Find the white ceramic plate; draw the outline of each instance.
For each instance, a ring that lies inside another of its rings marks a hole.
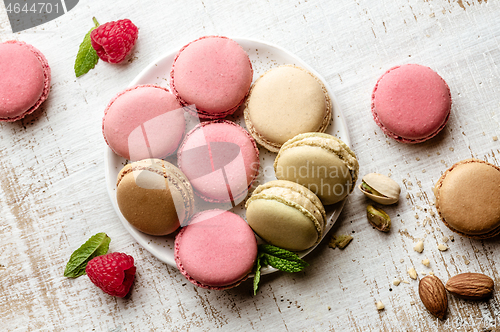
[[[325,85],[332,101],[333,110],[332,121],[326,132],[339,138],[350,146],[350,141],[345,121],[334,96],[326,81],[311,67],[295,55],[280,47],[265,42],[241,38],[232,38],[242,46],[249,56],[254,70],[254,81],[265,72],[274,67],[285,64],[293,64],[305,68],[317,76]],[[138,231],[129,224],[118,209],[116,198],[116,181],[118,173],[128,161],[114,153],[106,146],[105,155],[105,172],[107,187],[113,206],[124,227],[141,245],[160,260],[172,266],[176,267],[174,259],[174,235],[158,237],[148,235]],[[130,86],[142,84],[155,84],[169,88],[169,75],[172,64],[178,49],[162,56],[148,66],[131,82]],[[275,179],[273,165],[276,154],[259,147],[261,167],[256,183],[261,184]],[[326,207],[327,216],[328,220],[324,234],[325,236],[336,221],[344,205],[343,201]],[[196,211],[207,209],[222,208],[216,204],[207,203],[196,197]],[[234,121],[245,128],[242,110],[241,107],[236,113],[226,119]],[[199,122],[196,118],[186,113],[187,126],[186,133]],[[231,211],[240,215],[245,219],[245,200],[235,207]],[[314,247],[298,253],[300,257],[304,257],[314,249]],[[262,271],[263,275],[276,270],[272,268],[267,268]],[[165,159],[176,165],[175,156]]]

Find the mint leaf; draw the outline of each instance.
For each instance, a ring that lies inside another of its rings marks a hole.
[[[290,251],[274,246],[266,244],[261,244],[263,245],[259,245],[259,251],[263,256],[261,263],[269,265],[278,269],[282,271],[289,272],[298,272],[310,265],[303,260],[296,254]]]
[[[111,240],[105,233],[98,233],[93,236],[88,240],[79,248],[73,252],[67,264],[64,273],[64,277],[75,278],[85,274],[85,269],[88,263],[92,258],[106,254],[109,248],[109,244]]]
[[[254,278],[253,285],[254,295],[256,295],[259,285],[261,274],[261,259],[262,255],[259,253],[257,257],[256,263],[254,271]]]
[[[98,56],[91,44],[91,40],[90,35],[93,30],[99,26],[99,24],[95,18],[93,18],[95,25],[85,36],[83,42],[80,44],[74,67],[76,77],[79,77],[85,74],[90,70],[94,68],[100,58]]]
[[[303,260],[296,254],[290,251],[268,244],[258,245],[258,254],[254,271],[254,281],[253,283],[254,295],[256,295],[261,275],[261,271],[262,266],[270,265],[271,266],[285,272],[299,272],[309,265],[308,263]]]
[[[268,253],[263,253],[263,263],[271,266],[285,272],[299,272],[309,265],[308,263],[302,260],[297,256],[295,260],[288,260],[267,254]]]

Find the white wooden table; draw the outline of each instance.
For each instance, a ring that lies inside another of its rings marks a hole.
[[[218,328],[224,331],[458,331],[500,330],[500,302],[499,239],[476,241],[455,235],[446,252],[438,251],[437,245],[454,234],[436,218],[432,186],[446,169],[459,160],[474,157],[499,165],[500,138],[500,4],[495,0],[423,1],[419,0],[251,1],[81,1],[73,10],[55,20],[20,33],[12,34],[3,4],[0,4],[0,42],[15,38],[32,44],[45,54],[52,68],[52,92],[41,110],[15,123],[0,123],[0,329],[10,331],[206,331]],[[307,259],[311,266],[299,274],[275,273],[263,277],[260,292],[252,297],[250,281],[228,291],[208,291],[189,284],[177,269],[163,264],[137,243],[122,226],[111,205],[105,183],[103,162],[105,145],[101,132],[101,120],[106,103],[155,58],[203,35],[213,34],[259,39],[282,46],[303,59],[326,79],[337,99],[348,125],[353,148],[360,162],[360,175],[372,172],[388,174],[403,186],[400,203],[385,210],[393,217],[393,228],[387,235],[371,228],[365,217],[366,198],[357,190],[349,196],[342,214],[328,236]],[[437,137],[420,145],[404,145],[386,137],[373,121],[370,111],[370,95],[377,78],[391,66],[413,62],[431,67],[447,81],[452,92],[453,104],[449,123]],[[71,280],[62,276],[69,255],[91,235],[103,231],[112,238],[110,250],[128,253],[136,258],[137,276],[130,297],[121,300],[107,295],[92,285],[86,276]],[[92,25],[93,15],[102,23],[128,17],[141,29],[132,60],[124,65],[111,65],[100,61],[94,70],[76,80],[72,69],[79,43]],[[449,296],[448,318],[440,322],[426,311],[418,296],[418,280],[411,280],[406,271],[414,266],[421,278],[431,270],[444,281],[459,272],[482,272],[494,278],[497,286],[493,299],[482,302],[469,302]],[[355,238],[345,250],[328,248],[328,238],[334,234],[350,234]],[[413,250],[414,243],[423,238],[426,250],[420,254]],[[395,277],[408,281],[397,286],[391,284]],[[375,302],[383,301],[386,310],[377,311]],[[429,269],[420,263],[423,258],[430,258]]]

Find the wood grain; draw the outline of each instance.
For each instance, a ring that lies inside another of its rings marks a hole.
[[[0,42],[15,38],[32,44],[45,54],[53,71],[51,95],[40,110],[16,123],[0,123],[0,288],[0,320],[4,331],[208,331],[212,330],[277,331],[492,331],[500,329],[500,296],[497,288],[491,300],[479,302],[464,301],[449,295],[449,309],[446,321],[439,321],[428,313],[418,298],[418,280],[433,271],[443,282],[460,272],[482,272],[499,284],[500,245],[497,239],[476,241],[454,234],[440,222],[434,206],[433,184],[451,164],[471,156],[499,165],[500,153],[500,48],[500,3],[493,1],[398,0],[383,2],[364,0],[313,1],[221,1],[141,2],[126,0],[119,2],[81,1],[70,13],[43,25],[12,35],[4,7],[0,3]],[[329,249],[327,237],[307,259],[311,267],[297,274],[277,273],[264,276],[259,294],[251,296],[251,280],[229,291],[215,292],[194,287],[174,268],[160,262],[133,240],[123,227],[112,209],[106,190],[103,163],[105,144],[100,130],[104,106],[154,59],[200,36],[213,34],[260,39],[282,46],[306,61],[328,81],[345,117],[362,175],[375,171],[393,177],[403,188],[399,204],[386,208],[394,223],[388,235],[374,230],[366,221],[365,209],[369,201],[357,190],[348,197],[345,208],[330,234],[350,234],[355,238],[345,250]],[[435,69],[449,84],[454,102],[449,123],[437,137],[419,145],[405,145],[387,138],[370,117],[370,95],[377,78],[389,68],[402,63],[419,63]],[[136,258],[137,280],[129,297],[120,300],[102,293],[84,276],[72,281],[62,276],[69,255],[89,237],[102,230],[112,238],[110,250],[125,252]],[[92,16],[103,22],[129,17],[141,30],[131,61],[122,66],[99,62],[94,70],[76,80],[72,67],[80,41],[92,25]],[[424,240],[424,253],[414,252],[413,247],[418,240]],[[413,266],[419,275],[412,281],[406,272]],[[448,237],[447,252],[436,249]],[[375,303],[382,300],[386,308],[378,312]],[[396,286],[391,283],[397,277],[406,282]],[[430,260],[429,268],[420,263],[425,257]]]

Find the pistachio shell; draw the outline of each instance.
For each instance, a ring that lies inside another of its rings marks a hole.
[[[367,185],[383,195],[383,196],[376,195],[367,191],[360,184],[358,187],[362,193],[374,201],[380,204],[387,205],[396,203],[399,199],[401,189],[397,182],[386,176],[378,173],[369,173],[362,178],[362,182],[366,183]]]
[[[388,214],[384,211],[380,209],[375,208],[371,205],[367,205],[367,218],[371,225],[373,226],[380,231],[385,232],[389,232],[391,227],[391,220]]]

